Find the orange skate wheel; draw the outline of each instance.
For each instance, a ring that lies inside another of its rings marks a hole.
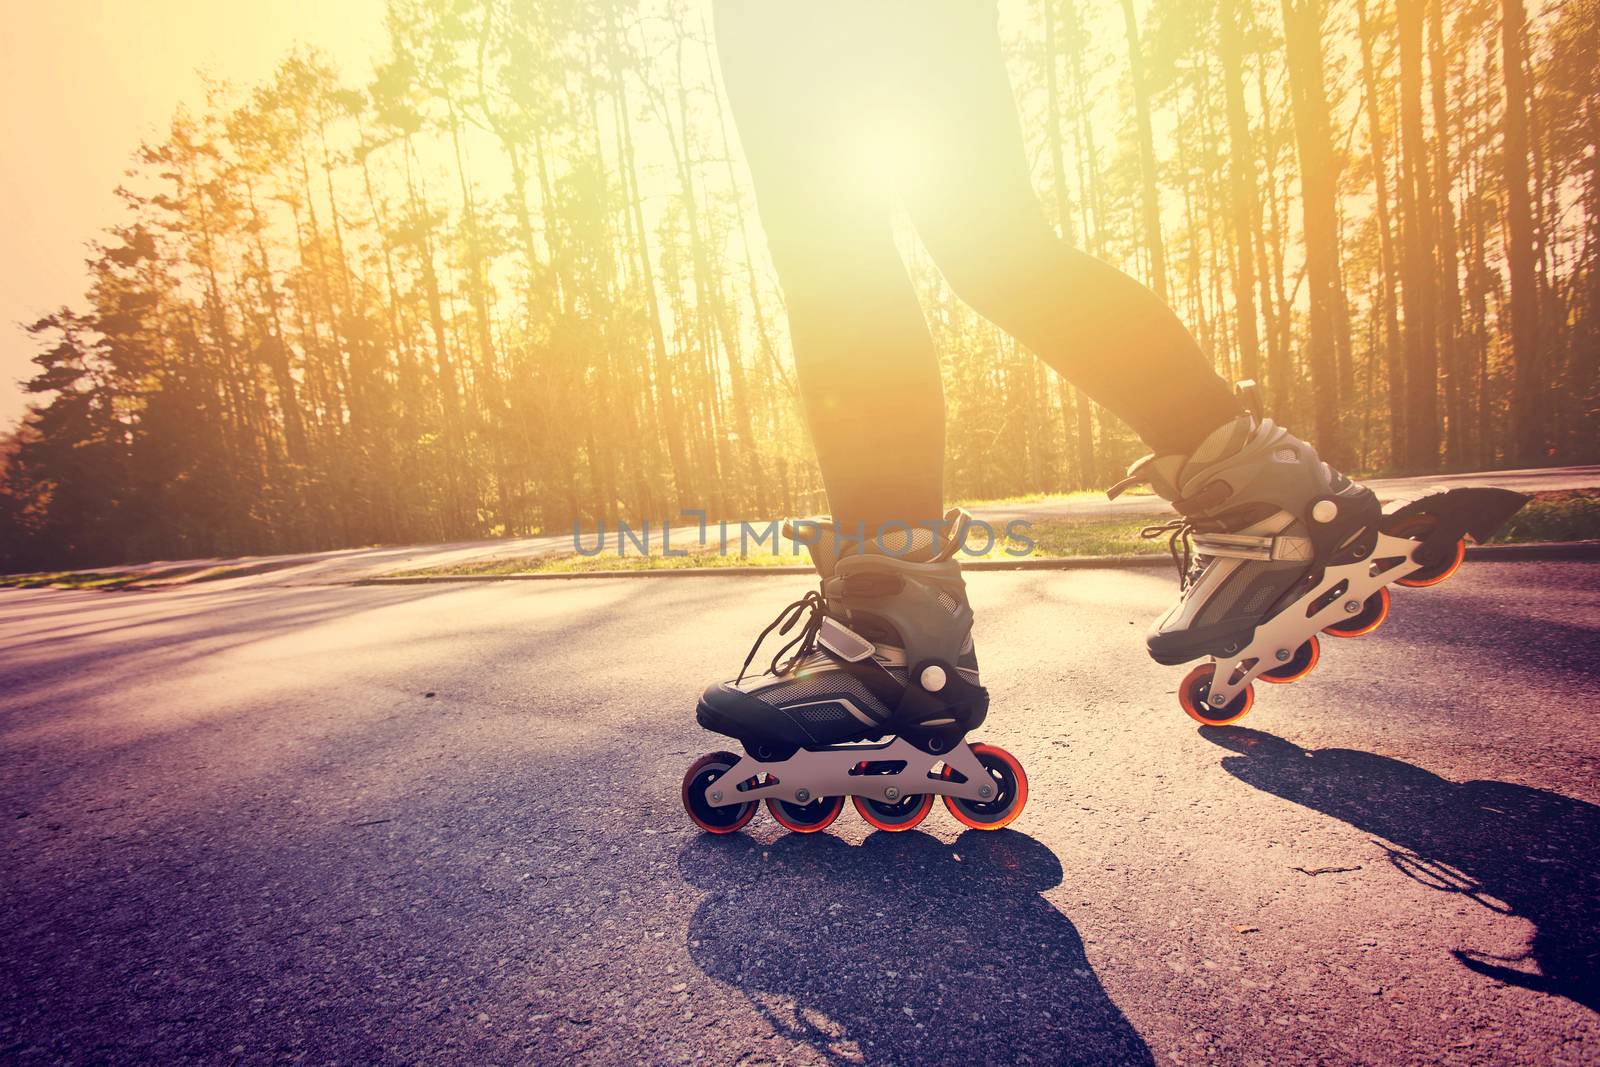
[[[1225,708],[1217,708],[1209,703],[1210,685],[1215,673],[1215,663],[1206,662],[1197,666],[1181,681],[1178,693],[1180,705],[1191,718],[1203,725],[1214,726],[1226,725],[1240,719],[1249,712],[1253,704],[1253,686],[1247,685]]]
[[[852,802],[862,819],[877,829],[889,832],[900,832],[913,829],[923,821],[933,806],[933,794],[914,794],[902,797],[894,803],[858,796],[852,796]]]
[[[705,790],[739,763],[739,757],[726,751],[718,751],[702,756],[689,767],[684,777],[682,787],[682,800],[686,811],[693,822],[703,830],[715,834],[731,834],[744,827],[753,817],[758,806],[755,801],[717,806],[709,805],[705,798]]]
[[[1356,638],[1372,633],[1386,620],[1390,609],[1390,595],[1387,588],[1380,588],[1378,592],[1368,597],[1359,613],[1338,623],[1331,624],[1323,628],[1323,633],[1340,638]]]
[[[794,833],[815,833],[823,830],[833,823],[842,810],[844,800],[842,796],[821,797],[804,804],[793,803],[769,797],[766,802],[769,813],[782,826]]]
[[[1285,684],[1297,681],[1305,677],[1316,665],[1320,657],[1320,646],[1316,636],[1311,636],[1299,646],[1289,660],[1271,670],[1263,672],[1258,676],[1262,681],[1277,684]]]
[[[1400,585],[1413,588],[1424,588],[1439,584],[1453,575],[1461,566],[1465,556],[1466,544],[1464,539],[1458,539],[1452,552],[1442,561],[1425,566],[1396,581]],[[1406,518],[1389,531],[1391,536],[1421,540],[1427,537],[1439,523],[1435,515],[1419,514]]]
[[[957,820],[974,829],[987,830],[999,829],[1011,823],[1022,811],[1028,796],[1028,779],[1022,766],[1014,756],[999,747],[981,743],[970,745],[992,782],[995,795],[987,801],[976,801],[944,795],[944,801],[948,810]]]

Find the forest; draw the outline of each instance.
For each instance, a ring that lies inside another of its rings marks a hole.
[[[266,84],[218,83],[130,156],[123,221],[92,244],[87,291],[26,328],[37,348],[29,414],[0,439],[0,571],[528,534],[705,509],[712,521],[814,512],[825,506],[797,406],[783,307],[719,78],[704,0],[390,0],[385,54],[373,70],[341,70],[307,49],[289,55]],[[1038,192],[1062,238],[1134,274],[1176,307],[1222,375],[1259,381],[1267,408],[1350,472],[1461,470],[1595,460],[1600,453],[1600,0],[1119,0],[1003,0],[1001,21]],[[1103,488],[1145,449],[1134,436],[952,296],[907,229],[904,243],[942,359],[949,411],[947,493],[955,500]]]

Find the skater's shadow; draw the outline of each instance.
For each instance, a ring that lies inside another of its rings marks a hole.
[[[1419,882],[1503,914],[1521,916],[1536,927],[1526,954],[1504,958],[1464,948],[1454,951],[1461,963],[1474,971],[1517,986],[1566,997],[1597,1011],[1600,1005],[1600,808],[1553,792],[1499,781],[1454,782],[1397,759],[1349,749],[1304,750],[1284,739],[1257,730],[1229,727],[1203,730],[1201,735],[1236,754],[1222,758],[1222,768],[1248,784],[1347,822],[1378,838],[1396,869]]]
[[[1004,1062],[1151,1063],[1150,1050],[1100,985],[1073,924],[1040,894],[1061,881],[1063,868],[1047,847],[1022,833],[967,831],[951,846],[921,832],[873,833],[858,847],[828,833],[784,836],[768,846],[744,836],[695,838],[680,852],[679,865],[688,882],[711,893],[695,911],[689,930],[690,957],[707,975],[741,989],[781,1035],[810,1045],[831,1062],[976,1063]]]

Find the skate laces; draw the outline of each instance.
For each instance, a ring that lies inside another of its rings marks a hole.
[[[820,591],[812,590],[780,611],[777,617],[762,631],[751,648],[734,684],[739,684],[768,636],[776,630],[780,637],[786,635],[805,617],[805,622],[799,633],[785,644],[775,653],[769,666],[769,673],[776,675],[784,674],[816,650],[816,639],[827,610],[827,600]],[[793,654],[785,661],[784,657],[792,650]]]
[[[1141,539],[1154,540],[1167,533],[1169,549],[1180,578],[1180,591],[1186,590],[1198,576],[1197,572],[1202,569],[1201,560],[1205,557],[1196,557],[1193,553],[1192,535],[1199,529],[1199,525],[1190,519],[1179,517],[1157,525],[1146,526],[1139,531]]]

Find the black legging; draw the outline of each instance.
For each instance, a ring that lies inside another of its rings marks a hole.
[[[1241,409],[1171,309],[1139,282],[1056,238],[1031,187],[1021,131],[999,41],[994,0],[717,0],[716,21],[721,66],[785,297],[805,410],[833,515],[846,524],[925,523],[942,515],[943,403],[938,362],[912,284],[893,240],[890,196],[899,195],[925,245],[956,293],[1132,427],[1156,451],[1186,451]]]

